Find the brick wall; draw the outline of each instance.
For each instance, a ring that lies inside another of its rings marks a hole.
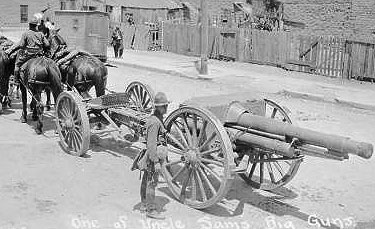
[[[351,0],[291,0],[284,3],[284,16],[287,20],[304,23],[306,27],[302,30],[297,28],[289,27],[290,30],[300,32],[305,34],[328,35],[347,36],[353,33],[353,24],[350,19],[351,11]]]
[[[233,9],[233,3],[236,2],[245,2],[245,0],[206,0],[208,5],[208,9],[209,13],[211,16],[221,14],[224,9],[234,10]],[[179,2],[188,2],[200,8],[201,0],[176,0]]]
[[[347,37],[357,40],[373,41],[375,37],[374,33],[375,31],[375,0],[285,0],[284,7],[284,11],[286,15],[291,20],[297,21],[305,23],[306,27],[304,30],[295,29],[291,28],[292,31],[297,31],[306,34],[329,35],[335,35]]]
[[[374,33],[375,31],[375,0],[353,0],[351,20],[352,20],[354,25],[353,34],[353,39],[358,38],[362,40],[367,40],[374,41],[375,37]]]

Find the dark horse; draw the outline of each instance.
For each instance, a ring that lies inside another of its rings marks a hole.
[[[5,50],[12,45],[13,45],[13,42],[5,37],[1,36],[0,39],[0,111],[1,113],[3,107],[11,105],[10,104],[10,99],[8,98],[9,82],[10,77],[13,73],[15,61],[15,55],[11,55],[9,56],[3,51]]]
[[[57,101],[57,97],[63,90],[61,79],[61,74],[57,65],[52,59],[43,56],[41,57],[37,57],[29,60],[21,67],[20,74],[21,81],[20,88],[22,95],[22,100],[23,110],[21,118],[21,122],[27,122],[27,89],[32,94],[33,100],[31,104],[33,112],[32,116],[34,121],[38,121],[37,125],[35,130],[37,134],[41,134],[43,125],[41,120],[43,112],[43,106],[41,102],[41,92],[46,89],[50,89],[52,91],[55,101]]]
[[[64,59],[63,63],[59,65],[63,76],[63,82],[67,84],[68,90],[72,90],[74,86],[74,88],[85,98],[91,97],[88,92],[94,85],[95,89],[97,98],[98,97],[105,94],[105,89],[107,81],[107,76],[108,72],[106,66],[97,58],[88,53],[80,51],[74,50],[67,50],[65,40],[57,33],[52,33],[49,38],[51,46],[52,51],[51,56],[58,64]],[[57,55],[58,51],[59,52],[65,53],[62,58]],[[66,60],[68,62],[67,67],[63,67]],[[61,49],[65,43],[65,49],[61,51]]]

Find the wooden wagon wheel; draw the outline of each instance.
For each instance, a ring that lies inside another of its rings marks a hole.
[[[137,81],[135,81],[128,85],[128,86],[125,91],[125,92],[129,94],[132,105],[129,107],[131,107],[136,110],[145,113],[152,114],[154,110],[154,99],[155,95],[152,89],[147,85]]]
[[[255,188],[266,190],[272,190],[278,187],[283,186],[289,182],[290,182],[297,172],[300,165],[303,159],[302,157],[291,158],[285,157],[278,155],[271,151],[266,151],[263,149],[254,149],[251,155],[249,164],[245,173],[240,174],[240,177],[244,179],[248,184]],[[283,122],[292,123],[292,122],[288,114],[284,109],[274,102],[269,100],[265,99],[265,117],[278,120]]]
[[[67,91],[60,94],[57,100],[56,111],[56,125],[58,133],[60,137],[60,145],[64,151],[68,153],[76,156],[80,156],[86,153],[89,147],[90,143],[90,131],[89,120],[86,112],[85,105],[81,100],[82,98],[74,92]]]
[[[212,113],[205,109],[185,106],[172,112],[165,121],[165,126],[167,130],[168,154],[167,161],[163,163],[162,170],[165,179],[173,195],[182,202],[194,208],[200,209],[208,207],[220,201],[226,194],[230,186],[233,179],[233,173],[231,172],[235,166],[233,156],[232,146],[229,138],[224,128],[221,123]]]

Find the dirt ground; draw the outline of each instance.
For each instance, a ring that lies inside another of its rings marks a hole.
[[[164,222],[146,219],[137,209],[139,202],[139,172],[130,172],[130,166],[137,151],[134,147],[119,143],[108,137],[93,140],[89,151],[85,157],[74,157],[63,152],[58,143],[59,139],[54,130],[54,111],[46,112],[44,119],[44,135],[35,135],[33,128],[35,123],[30,121],[26,124],[19,123],[20,111],[20,102],[14,99],[13,107],[0,115],[0,201],[0,229],[89,228],[213,228],[264,228],[269,229],[298,228],[375,228],[375,199],[372,195],[375,189],[374,170],[374,159],[366,160],[353,156],[348,160],[341,162],[306,157],[293,181],[287,185],[272,192],[268,192],[252,189],[238,177],[225,199],[220,203],[208,209],[196,210],[183,205],[173,198],[165,183],[161,183],[157,191],[157,199],[167,218]],[[176,108],[180,103],[193,97],[224,95],[228,98],[238,99],[251,97],[256,89],[251,87],[251,82],[245,78],[240,80],[218,79],[213,82],[189,79],[118,66],[118,68],[109,68],[108,89],[119,92],[123,91],[130,82],[136,80],[149,84],[155,91],[164,91],[172,102],[170,110]],[[340,105],[293,98],[282,94],[265,95],[289,109],[296,125],[327,133],[331,133],[350,137],[357,140],[375,143],[375,115],[373,111],[361,110]]]

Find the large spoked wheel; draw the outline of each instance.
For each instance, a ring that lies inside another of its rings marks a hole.
[[[73,92],[62,92],[59,96],[57,100],[56,111],[56,125],[58,133],[60,137],[60,144],[64,151],[75,156],[81,156],[86,153],[89,147],[90,143],[90,131],[89,120],[86,112],[85,105],[81,100],[81,97]]]
[[[230,186],[233,179],[233,173],[231,172],[235,166],[233,156],[232,146],[229,138],[224,128],[219,120],[210,112],[204,109],[185,106],[176,110],[169,115],[165,122],[165,126],[167,130],[168,154],[166,162],[163,163],[162,170],[164,177],[173,195],[183,203],[198,209],[206,208],[220,201],[226,194]]]
[[[154,97],[155,95],[152,89],[147,85],[137,81],[135,81],[128,85],[128,86],[125,91],[129,95],[131,103],[131,107],[136,110],[145,113],[152,114],[154,110]]]
[[[274,152],[263,149],[252,149],[248,166],[246,172],[239,175],[248,183],[248,184],[255,188],[266,190],[272,190],[284,185],[291,181],[297,172],[300,165],[303,159],[302,157],[291,158],[279,155]],[[286,111],[275,102],[265,99],[265,117],[266,117],[288,123],[292,123],[292,122]],[[287,140],[289,143],[291,140]]]

